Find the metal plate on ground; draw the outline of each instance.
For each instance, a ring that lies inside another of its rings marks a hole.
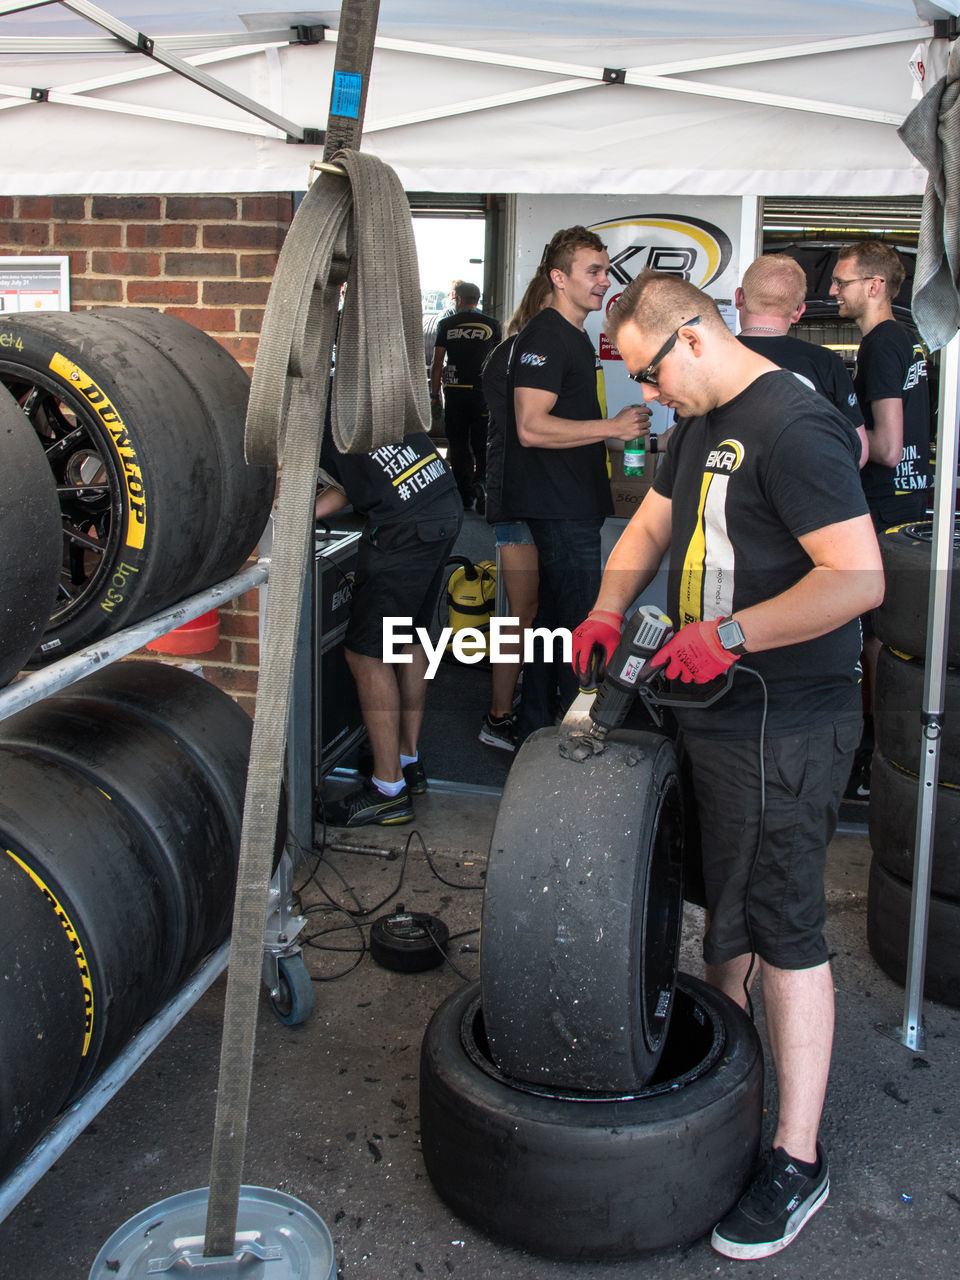
[[[313,1209],[290,1195],[268,1188],[242,1186],[240,1192],[234,1257],[203,1257],[209,1188],[199,1188],[159,1201],[123,1224],[101,1248],[89,1273],[89,1280],[139,1280],[151,1277],[197,1276],[207,1280],[337,1280],[333,1241],[325,1223]]]

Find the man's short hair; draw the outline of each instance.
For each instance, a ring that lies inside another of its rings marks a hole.
[[[838,260],[851,258],[856,261],[860,274],[870,277],[877,276],[886,282],[887,297],[892,301],[898,294],[905,278],[905,270],[899,256],[891,246],[880,240],[871,239],[852,243],[839,251]]]
[[[701,324],[712,329],[717,326],[730,333],[714,300],[687,280],[677,275],[648,268],[641,271],[611,305],[606,324],[606,335],[615,346],[620,327],[628,321],[634,321],[643,331],[662,335],[665,340],[672,332],[697,315],[701,315]]]
[[[545,247],[537,273],[548,276],[553,269],[559,269],[565,274],[569,274],[576,253],[581,247],[604,253],[606,246],[597,234],[580,225],[557,231]]]
[[[455,300],[459,300],[469,306],[472,306],[478,303],[482,292],[476,284],[468,282],[461,282],[456,286],[455,296]]]
[[[743,292],[745,311],[759,315],[774,315],[787,320],[804,303],[807,291],[806,273],[795,259],[783,254],[766,254],[757,258],[744,273],[741,287]]]

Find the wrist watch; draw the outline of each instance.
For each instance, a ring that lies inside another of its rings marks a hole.
[[[744,635],[738,622],[729,616],[718,621],[717,628],[717,635],[721,645],[726,651],[739,655],[743,655],[747,652]]]

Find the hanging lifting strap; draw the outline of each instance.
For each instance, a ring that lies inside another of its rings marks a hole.
[[[290,703],[295,643],[312,543],[314,500],[334,338],[338,346],[332,405],[335,441],[345,452],[364,452],[401,439],[406,432],[428,429],[429,409],[422,345],[419,281],[408,202],[396,174],[374,156],[344,150],[333,157],[342,173],[323,170],[298,209],[284,244],[269,297],[252,383],[247,419],[246,452],[249,463],[283,460],[242,831],[212,1153],[204,1257],[234,1255],[258,1005],[264,929]],[[345,282],[345,305],[337,335],[338,305]]]

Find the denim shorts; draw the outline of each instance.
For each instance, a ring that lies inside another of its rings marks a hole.
[[[509,522],[499,522],[494,525],[495,538],[497,547],[509,545],[534,545],[534,539],[528,525],[523,521],[513,521]]]
[[[703,947],[706,963],[717,966],[752,951],[777,969],[806,969],[826,962],[828,955],[823,933],[826,911],[824,880],[826,848],[835,831],[839,804],[862,728],[860,714],[846,713],[833,722],[783,737],[768,738],[764,744],[763,831],[758,855],[761,809],[758,739],[722,740],[683,734],[683,746],[691,766],[702,839],[704,880],[710,925]]]

